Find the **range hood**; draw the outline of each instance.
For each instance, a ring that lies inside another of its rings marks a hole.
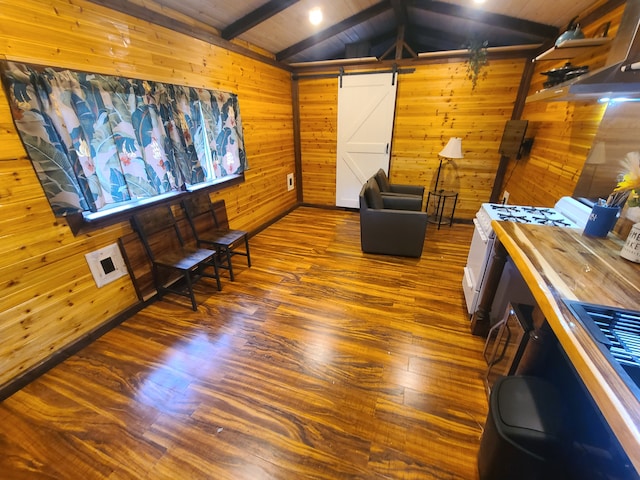
[[[611,43],[611,48],[606,62],[606,66],[572,80],[539,92],[529,97],[528,101],[542,100],[553,101],[583,100],[609,98],[631,98],[640,99],[640,37],[637,32],[640,25],[640,0],[627,0],[625,8],[617,34]]]

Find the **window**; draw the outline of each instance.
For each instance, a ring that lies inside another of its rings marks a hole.
[[[127,205],[145,203],[156,198],[166,198],[168,194],[228,180],[237,180],[247,168],[242,127],[237,96],[227,92],[121,77],[41,67],[13,62],[2,62],[2,76],[16,127],[55,215],[60,216],[82,215],[103,217],[111,212],[121,212]]]

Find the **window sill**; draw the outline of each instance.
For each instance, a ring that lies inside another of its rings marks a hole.
[[[191,193],[205,191],[209,192],[220,190],[226,187],[236,185],[244,181],[244,174],[234,174],[210,182],[202,183],[188,187],[186,191],[175,191],[152,197],[130,202],[120,206],[98,212],[85,212],[69,215],[65,217],[67,223],[75,236],[94,231],[120,222],[129,221],[132,216],[137,212],[147,207],[168,204],[178,203],[182,197]]]

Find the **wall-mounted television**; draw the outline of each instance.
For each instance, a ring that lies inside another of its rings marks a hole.
[[[504,156],[520,158],[521,151],[523,143],[525,140],[525,136],[528,124],[528,120],[508,120],[506,123],[499,149],[499,153]]]

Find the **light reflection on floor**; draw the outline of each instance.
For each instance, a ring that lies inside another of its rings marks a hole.
[[[221,370],[225,351],[231,349],[232,337],[226,333],[214,337],[203,332],[194,332],[190,337],[182,339],[166,351],[166,356],[157,360],[157,366],[140,382],[134,400],[164,412],[171,411],[176,407],[174,400],[182,404],[189,403],[189,385],[195,381],[211,379]]]

